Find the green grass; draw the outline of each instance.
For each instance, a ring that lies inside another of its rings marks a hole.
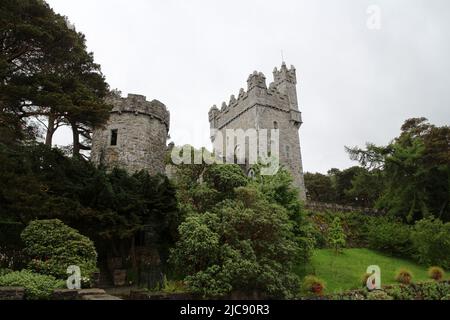
[[[326,293],[334,293],[354,289],[362,288],[361,280],[369,265],[378,265],[381,270],[381,285],[396,284],[395,275],[399,269],[405,268],[411,271],[413,275],[413,282],[418,282],[430,280],[427,273],[427,267],[421,266],[408,260],[391,257],[375,251],[361,248],[362,249],[346,249],[340,254],[336,255],[333,250],[325,249],[315,250],[314,254],[311,260],[311,264],[305,268],[299,267],[297,271],[299,275],[314,274],[326,282]]]

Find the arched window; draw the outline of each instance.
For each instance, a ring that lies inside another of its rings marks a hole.
[[[278,129],[278,122],[276,121],[273,122],[273,127],[274,129]]]

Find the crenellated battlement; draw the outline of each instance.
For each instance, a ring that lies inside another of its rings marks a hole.
[[[170,113],[164,104],[157,100],[147,101],[145,96],[141,95],[133,94],[128,94],[127,98],[123,98],[119,96],[113,96],[108,98],[108,102],[113,105],[112,113],[122,114],[123,113],[133,113],[136,115],[146,115],[150,117],[150,118],[154,118],[162,122],[166,127],[168,132],[170,125]]]
[[[224,101],[220,106],[214,105],[209,111],[209,120],[211,129],[211,142],[226,145],[230,142],[226,136],[227,130],[247,130],[251,129],[262,130],[278,129],[279,134],[278,145],[278,157],[281,164],[289,170],[293,178],[293,184],[299,188],[300,198],[306,199],[302,165],[299,135],[298,131],[302,123],[302,117],[298,105],[296,85],[297,81],[295,67],[287,68],[283,61],[280,69],[276,68],[273,71],[273,81],[267,85],[266,78],[262,72],[255,71],[247,78],[247,90],[241,88],[238,95],[231,95],[228,103]],[[250,138],[248,142],[233,141],[245,152],[249,151]],[[246,161],[247,171],[250,166],[248,157]]]
[[[274,68],[274,81],[267,86],[265,75],[261,72],[254,71],[247,79],[247,92],[242,87],[237,96],[231,95],[228,103],[222,102],[220,108],[216,105],[212,106],[209,112],[209,121],[212,128],[220,129],[238,117],[244,112],[255,106],[264,106],[288,112],[297,109],[296,101],[292,101],[289,97],[289,92],[283,87],[288,83],[295,86],[296,82],[296,74],[295,67],[291,66],[289,70],[283,62],[280,70]]]
[[[281,67],[279,71],[276,66],[273,71],[274,81],[277,85],[279,85],[284,82],[287,82],[291,84],[296,85],[297,83],[296,75],[296,71],[295,66],[291,65],[290,69],[287,68],[285,63],[283,62]]]

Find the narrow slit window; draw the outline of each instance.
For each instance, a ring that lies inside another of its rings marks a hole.
[[[117,144],[118,133],[118,129],[114,129],[112,130],[111,131],[111,138],[110,145],[112,146],[116,146]]]

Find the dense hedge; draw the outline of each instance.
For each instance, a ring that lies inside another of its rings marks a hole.
[[[42,300],[49,299],[54,289],[63,288],[65,285],[65,281],[57,279],[51,276],[43,275],[31,272],[32,271],[27,270],[20,271],[8,273],[0,277],[0,286],[11,287],[25,287],[25,298],[31,300]]]
[[[324,297],[327,300],[450,300],[450,281],[434,282],[436,281],[430,281],[421,283],[406,285],[387,286],[380,290],[370,292],[367,290],[357,290],[344,292]]]

